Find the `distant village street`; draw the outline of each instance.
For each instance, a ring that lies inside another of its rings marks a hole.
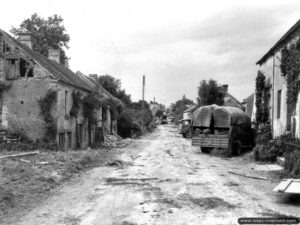
[[[299,206],[284,203],[282,196],[273,194],[269,189],[277,185],[278,180],[272,176],[259,165],[247,158],[234,158],[230,159],[215,157],[202,153],[198,148],[190,146],[190,141],[179,136],[174,126],[165,125],[159,127],[155,132],[135,141],[119,151],[119,164],[113,167],[99,167],[88,172],[83,176],[60,189],[50,198],[23,217],[13,223],[18,225],[39,224],[47,225],[54,224],[74,224],[87,225],[112,224],[116,225],[123,224],[133,225],[138,224],[172,224],[176,225],[189,224],[195,225],[202,224],[212,225],[219,224],[237,224],[238,217],[270,217],[294,215],[300,217]],[[270,180],[262,180],[238,176],[232,173],[243,173],[256,177],[270,177]]]
[[[118,0],[58,1],[52,0],[0,1],[1,10],[0,17],[0,225],[217,225],[272,224],[300,224],[300,0],[247,1],[229,0],[198,1],[166,0],[162,1]]]

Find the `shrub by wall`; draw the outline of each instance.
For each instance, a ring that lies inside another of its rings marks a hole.
[[[127,111],[123,111],[119,116],[117,121],[118,125],[118,135],[122,137],[122,138],[126,138],[131,137],[131,133],[133,126],[133,121],[131,116],[129,112]]]

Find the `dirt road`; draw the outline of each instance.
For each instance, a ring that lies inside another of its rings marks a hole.
[[[184,139],[178,135],[175,128],[167,125],[159,127],[155,132],[141,139],[133,141],[128,147],[121,149],[120,160],[125,162],[124,166],[114,167],[99,167],[88,172],[72,183],[63,187],[53,196],[48,199],[40,206],[18,221],[18,225],[39,224],[96,225],[170,224],[174,225],[181,224],[237,224],[238,217],[265,216],[270,216],[279,214],[300,216],[300,206],[295,203],[287,203],[284,196],[275,195],[272,190],[279,180],[259,180],[243,177],[228,173],[229,171],[246,173],[253,176],[268,176],[266,172],[256,170],[253,162],[240,158],[224,159],[201,153],[197,148],[191,147],[190,140]]]

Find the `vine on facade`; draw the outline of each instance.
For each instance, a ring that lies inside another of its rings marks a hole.
[[[287,99],[288,111],[290,112],[294,112],[296,107],[297,99],[300,88],[299,73],[300,75],[300,39],[298,39],[298,41],[294,44],[292,44],[288,47],[284,47],[281,52],[281,63],[280,67],[281,69],[282,75],[286,77],[287,85]]]
[[[57,91],[51,90],[49,90],[43,98],[42,96],[39,100],[38,98],[39,107],[40,105],[41,115],[42,115],[46,125],[46,137],[50,138],[51,139],[55,139],[56,135],[56,128],[55,121],[52,115],[51,114],[51,108],[52,104],[56,101],[57,95]]]
[[[73,91],[72,96],[73,103],[71,108],[70,111],[70,116],[75,118],[76,117],[77,117],[80,107],[81,99],[81,94],[82,93]]]

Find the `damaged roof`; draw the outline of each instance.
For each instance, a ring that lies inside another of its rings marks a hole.
[[[43,67],[55,78],[59,81],[63,82],[70,85],[83,89],[89,92],[95,91],[98,86],[96,85],[95,81],[93,81],[82,73],[75,73],[67,67],[61,64],[60,64],[53,60],[49,59],[43,55],[31,49],[25,45],[21,43],[10,35],[4,31],[0,29],[0,32],[3,36],[5,38],[20,49],[23,53],[31,58]],[[107,92],[103,87],[101,87],[102,91],[103,89]],[[107,96],[113,97],[109,92],[110,95]]]
[[[78,71],[77,70],[76,75],[77,75],[82,78],[92,87],[95,91],[96,89],[102,93],[103,93],[107,96],[106,97],[110,98],[116,102],[121,105],[123,105],[123,102],[117,98],[115,97],[103,87],[100,83],[96,82],[93,78],[90,78],[90,77],[83,74],[82,72]]]
[[[287,39],[291,37],[300,27],[300,19],[282,36],[276,43],[259,61],[258,60],[256,64],[261,65],[270,55],[274,54],[275,50],[280,46],[285,43]]]

